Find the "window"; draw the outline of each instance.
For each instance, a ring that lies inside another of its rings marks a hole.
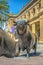
[[[28,12],[28,15],[30,19],[30,12]]]
[[[38,11],[39,11],[41,7],[41,3],[39,2],[37,6]]]
[[[33,16],[35,13],[35,8],[33,8],[33,12],[32,10]]]
[[[26,19],[26,15],[24,15],[25,20]]]

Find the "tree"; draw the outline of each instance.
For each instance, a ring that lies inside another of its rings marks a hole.
[[[9,8],[7,0],[3,0],[1,1],[0,2],[0,11],[2,9],[8,11]]]
[[[0,18],[1,24],[2,24],[4,20],[4,23],[8,18],[9,14],[8,16],[9,11],[8,0],[0,0]],[[3,25],[1,25],[1,26],[2,26]]]

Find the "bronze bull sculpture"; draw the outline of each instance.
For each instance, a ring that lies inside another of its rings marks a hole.
[[[12,39],[10,37],[4,30],[0,28],[0,56],[4,55],[8,57],[12,57],[16,56],[16,41],[15,41]]]
[[[34,53],[36,54],[37,42],[37,35],[32,33],[30,30],[26,30],[28,29],[27,26],[29,26],[28,22],[25,21],[27,20],[18,20],[16,23],[14,20],[14,26],[16,26],[16,29],[19,40],[20,40],[22,41],[18,43],[18,55],[20,53],[20,49],[22,49],[24,52],[25,48],[27,52],[27,57],[29,57],[30,50],[33,49],[34,49]]]

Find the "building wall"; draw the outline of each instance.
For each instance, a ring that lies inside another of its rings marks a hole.
[[[43,42],[43,16],[41,16],[40,19],[40,40],[42,40]]]
[[[25,8],[19,13],[19,16],[17,16],[16,18],[14,17],[15,20],[18,20],[18,19],[26,19],[28,21],[29,20],[30,21],[29,23],[32,28],[31,27],[33,33],[37,33],[37,30],[36,30],[36,23],[38,23],[39,22],[39,26],[37,26],[37,29],[38,29],[38,27],[40,28],[40,37],[39,40],[43,41],[43,30],[42,29],[43,29],[43,0],[37,0],[37,2],[34,3],[33,5],[31,5],[32,6],[26,9],[26,10],[24,10]],[[39,31],[38,32],[39,33]],[[31,3],[31,2],[30,2]],[[24,11],[23,10],[24,10]],[[23,11],[23,12],[22,11]],[[22,12],[22,13],[21,13]],[[21,13],[21,14],[20,13]],[[10,22],[10,21],[9,22]]]

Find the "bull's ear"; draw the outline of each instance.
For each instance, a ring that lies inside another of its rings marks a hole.
[[[13,21],[13,25],[16,26],[17,24],[17,22]]]
[[[26,21],[26,24],[29,25],[29,21]]]

